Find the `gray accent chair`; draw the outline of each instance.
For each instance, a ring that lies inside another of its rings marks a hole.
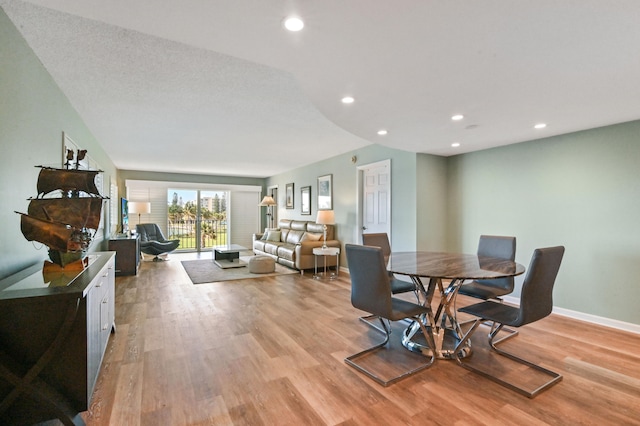
[[[391,249],[389,239],[387,233],[369,233],[362,235],[363,245],[377,247],[381,248],[386,265],[391,254]],[[412,292],[418,297],[418,293],[414,283],[401,280],[395,277],[393,273],[388,272],[390,281],[391,291],[392,294],[398,294]],[[384,333],[385,331],[369,321],[370,319],[374,319],[375,315],[360,316],[360,320]]]
[[[143,253],[155,256],[152,261],[160,261],[162,260],[159,255],[170,252],[178,248],[181,241],[177,239],[171,240],[167,240],[164,236],[159,226],[154,223],[148,223],[144,224],[136,224],[136,231],[140,236],[140,249]]]
[[[385,332],[385,338],[383,342],[345,358],[346,363],[368,376],[383,386],[387,386],[431,366],[435,360],[435,355],[433,351],[429,360],[417,367],[386,380],[357,363],[356,360],[387,345],[392,328],[383,320],[398,321],[409,318],[417,321],[431,348],[435,347],[431,333],[427,331],[421,315],[433,316],[429,305],[425,306],[392,297],[389,275],[386,268],[386,264],[381,248],[375,247],[347,244],[345,248],[351,282],[351,302],[354,307],[378,317]]]
[[[535,397],[539,393],[562,380],[562,376],[559,374],[498,348],[494,338],[504,326],[519,327],[529,324],[544,318],[552,312],[553,305],[552,294],[555,282],[565,250],[563,246],[535,249],[523,284],[519,308],[492,301],[486,301],[461,308],[457,310],[477,317],[472,326],[458,343],[454,352],[457,362],[464,367],[531,398]],[[521,388],[501,378],[460,359],[459,352],[477,329],[484,321],[491,321],[495,325],[488,337],[488,342],[492,350],[501,355],[539,371],[546,375],[552,377],[548,381],[532,390]]]

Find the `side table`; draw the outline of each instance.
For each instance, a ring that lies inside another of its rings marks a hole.
[[[319,247],[312,249],[313,254],[315,255],[314,262],[315,269],[313,279],[320,279],[321,275],[318,274],[317,267],[317,260],[318,256],[324,256],[324,271],[323,276],[327,277],[327,269],[326,256],[336,256],[336,272],[329,275],[329,279],[334,279],[338,277],[339,271],[339,262],[340,248],[336,247],[327,247],[325,248]]]

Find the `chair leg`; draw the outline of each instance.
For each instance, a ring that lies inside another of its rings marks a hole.
[[[477,319],[469,330],[463,337],[454,350],[454,355],[458,364],[467,369],[483,376],[499,384],[528,397],[532,398],[562,380],[562,376],[559,374],[526,360],[506,351],[496,348],[495,344],[499,343],[512,336],[504,337],[494,342],[495,337],[503,328],[503,324],[493,327],[489,335],[489,343],[492,349],[497,353],[519,363],[530,367],[552,377],[546,382],[532,391],[527,390],[514,385],[495,376],[466,362],[463,362],[459,356],[459,348],[462,348],[466,342],[481,323],[485,321],[484,319]]]
[[[384,334],[386,334],[386,332],[383,328],[379,327],[369,320],[374,320],[380,317],[378,317],[374,315],[366,315],[368,316],[363,316],[359,317],[359,320],[363,322],[373,328]]]
[[[508,334],[493,342],[496,344],[506,341],[506,340],[516,336],[519,334],[519,331],[508,327],[504,327],[500,330],[503,332],[508,333]],[[488,321],[484,321],[484,325],[491,327],[490,334],[495,329],[496,325],[494,322]],[[472,319],[457,323],[461,326],[477,321],[475,319]]]
[[[385,346],[389,341],[391,331],[390,326],[386,324],[383,318],[378,317],[384,330],[385,336],[385,340],[381,343],[359,352],[346,358],[345,357],[345,362],[349,365],[368,376],[383,386],[388,386],[429,367],[435,362],[435,351],[433,351],[430,359],[427,363],[423,364],[418,367],[403,373],[388,380],[383,379],[374,373],[368,370],[355,362],[356,359],[362,356],[375,351]],[[425,336],[429,336],[422,321],[418,317],[418,320]],[[378,327],[371,325],[377,329]]]
[[[499,354],[524,365],[526,365],[551,377],[552,378],[534,390],[530,392],[512,385],[508,386],[530,398],[534,397],[543,391],[556,384],[562,381],[562,375],[553,371],[531,362],[512,353],[497,348],[496,345],[502,342],[513,335],[507,336],[497,340],[494,340],[496,336],[503,327],[501,323],[495,330],[490,333],[489,338],[489,343],[492,349],[496,351]]]
[[[510,328],[506,327],[502,327],[501,331],[507,333],[509,333],[508,334],[500,338],[500,339],[494,340],[494,344],[498,344],[518,335],[520,331]],[[496,327],[496,323],[494,321],[491,325],[491,330],[490,334],[494,331]],[[484,323],[487,324],[487,322]],[[495,335],[494,338],[495,339]]]

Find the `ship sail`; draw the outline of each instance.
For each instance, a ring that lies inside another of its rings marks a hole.
[[[52,250],[58,250],[64,252],[83,249],[73,241],[73,236],[77,231],[62,223],[48,221],[32,217],[21,212],[21,230],[23,234],[28,241],[37,241],[48,246]]]
[[[102,198],[88,197],[82,198],[53,198],[31,199],[28,209],[28,214],[33,217],[48,221],[63,222],[75,228],[82,229],[82,228],[97,229],[99,225],[103,200]]]
[[[70,192],[84,192],[91,195],[100,196],[97,188],[95,184],[95,177],[101,171],[95,170],[59,169],[43,167],[39,173],[37,185],[38,197],[56,190],[62,190],[65,196]]]

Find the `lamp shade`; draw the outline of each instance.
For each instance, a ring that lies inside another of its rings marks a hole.
[[[134,202],[132,201],[128,203],[128,211],[129,213],[138,214],[149,214],[151,211],[150,206],[150,202]]]
[[[319,210],[317,213],[316,223],[321,224],[327,225],[330,224],[335,224],[335,220],[334,211],[332,210]]]
[[[262,200],[258,205],[259,206],[275,206],[276,204],[275,200],[271,197],[273,196],[264,196]]]

